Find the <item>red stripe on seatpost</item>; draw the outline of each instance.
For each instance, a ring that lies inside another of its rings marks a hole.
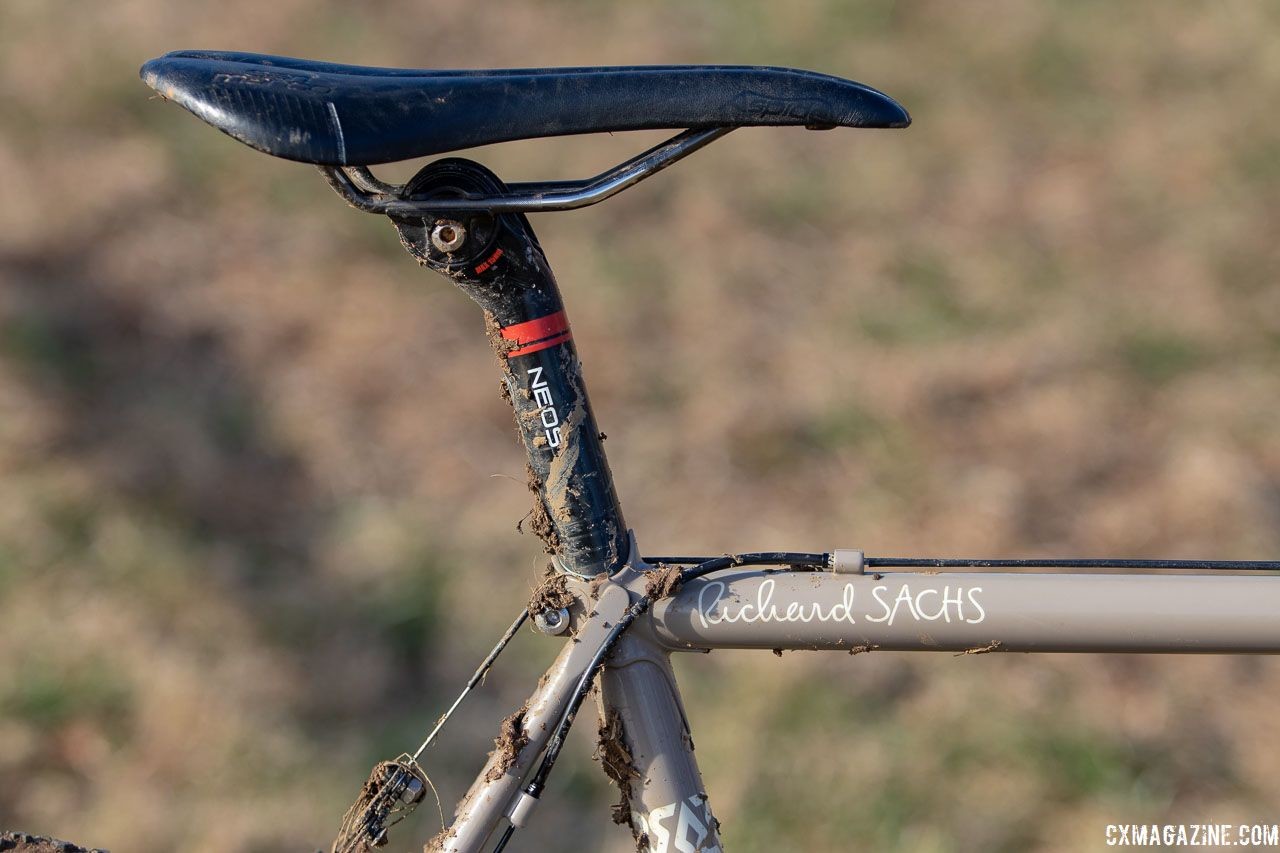
[[[513,342],[517,346],[505,354],[507,358],[529,354],[563,343],[572,337],[565,312],[562,310],[549,315],[502,328],[499,333],[503,339]]]
[[[570,340],[572,336],[570,332],[566,332],[552,338],[510,351],[505,355],[508,358],[525,355],[540,351]]]

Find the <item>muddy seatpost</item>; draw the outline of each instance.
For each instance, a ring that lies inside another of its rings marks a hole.
[[[522,522],[538,536],[561,570],[587,578],[619,569],[627,557],[627,533],[603,447],[603,439],[590,406],[577,353],[557,283],[530,224],[524,214],[450,211],[446,200],[472,196],[497,196],[508,190],[489,170],[471,161],[451,157],[426,166],[400,192],[400,196],[429,209],[432,199],[440,199],[444,213],[406,216],[390,215],[404,245],[422,264],[444,275],[483,309],[489,340],[501,366],[503,395],[513,408],[519,434],[528,456],[528,486],[535,495],[533,512]]]

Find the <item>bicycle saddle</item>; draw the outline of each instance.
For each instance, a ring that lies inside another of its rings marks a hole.
[[[668,128],[709,129],[748,126],[866,127],[897,128],[910,124],[908,113],[890,97],[862,84],[812,72],[783,68],[735,66],[648,66],[478,70],[413,70],[356,66],[237,52],[177,51],[147,62],[140,72],[147,85],[229,135],[261,151],[287,159],[329,166],[367,166],[517,139],[599,132]]]

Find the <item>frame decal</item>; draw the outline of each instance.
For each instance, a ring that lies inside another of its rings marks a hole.
[[[681,802],[672,803],[652,809],[647,815],[633,813],[632,818],[638,828],[648,839],[648,850],[652,853],[720,853],[717,834],[718,821],[712,815],[708,799],[701,795],[694,795]]]
[[[696,613],[703,629],[724,623],[762,624],[767,623],[837,623],[858,624],[859,620],[891,627],[898,621],[962,623],[976,625],[986,621],[986,612],[980,601],[982,586],[945,585],[940,588],[933,585],[913,591],[909,583],[902,583],[895,595],[886,584],[878,584],[870,589],[870,602],[864,607],[860,605],[857,588],[854,583],[845,583],[841,600],[827,607],[820,601],[796,601],[775,604],[776,579],[768,578],[761,582],[753,600],[725,601],[728,585],[722,580],[712,580],[699,589]]]

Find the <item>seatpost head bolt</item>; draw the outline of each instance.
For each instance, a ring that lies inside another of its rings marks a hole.
[[[559,635],[569,628],[569,614],[566,608],[546,610],[535,615],[534,620],[535,625],[540,632],[550,635]]]
[[[462,247],[467,238],[467,231],[461,223],[454,220],[437,220],[431,232],[430,238],[434,247],[443,253],[453,253]]]

